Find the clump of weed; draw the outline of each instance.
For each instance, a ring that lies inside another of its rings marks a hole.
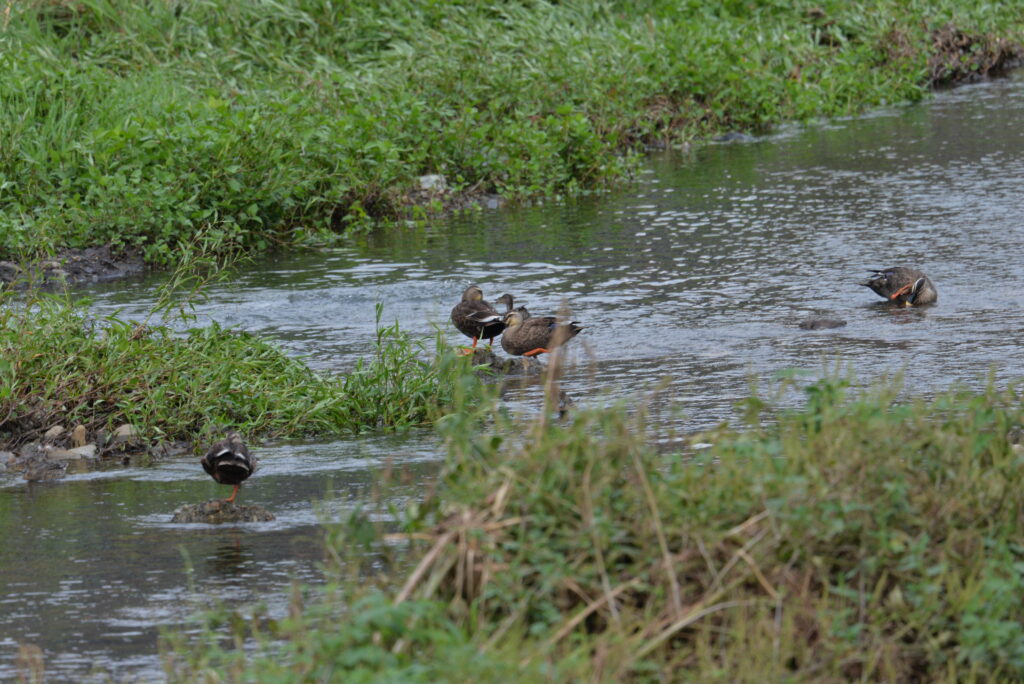
[[[613,679],[673,674],[685,670],[724,680],[799,677],[901,680],[987,672],[1015,678],[1024,673],[1024,652],[1014,645],[1024,633],[1014,616],[1024,605],[1014,597],[1024,587],[1016,571],[1024,541],[1017,522],[1024,498],[1013,482],[1023,456],[1007,445],[1007,430],[1021,415],[1017,397],[992,390],[979,396],[954,391],[929,403],[896,404],[891,388],[849,398],[843,381],[826,380],[807,387],[807,409],[782,415],[777,422],[739,433],[726,429],[700,437],[715,442],[710,450],[667,458],[643,443],[643,426],[616,410],[583,413],[567,428],[544,426],[519,443],[501,439],[453,440],[452,473],[436,514],[443,516],[430,547],[399,596],[444,599],[483,641],[514,628],[536,638],[525,662],[553,659],[587,649],[595,677]]]
[[[827,379],[806,386],[807,406],[759,421],[767,402],[755,397],[747,401],[748,430],[719,429],[698,437],[714,446],[679,454],[661,454],[646,443],[644,417],[615,407],[577,412],[571,426],[543,419],[529,425],[511,423],[494,434],[468,434],[457,417],[448,423],[448,471],[436,495],[407,511],[405,539],[422,540],[415,565],[404,561],[383,590],[394,612],[407,603],[432,612],[433,618],[410,618],[400,629],[428,628],[441,614],[451,628],[444,638],[474,644],[480,657],[504,660],[511,644],[520,667],[591,681],[693,678],[700,681],[798,680],[963,680],[981,675],[1017,679],[1024,673],[1021,614],[1024,492],[1015,484],[1024,454],[1008,443],[1008,430],[1022,418],[1020,399],[1013,391],[949,392],[929,401],[898,401],[896,388],[885,386],[851,395],[845,380]],[[344,628],[325,618],[311,631],[282,633],[293,672],[311,672],[346,661],[337,651],[316,645],[321,634]],[[209,647],[196,648],[191,658],[216,674],[231,662],[238,678],[268,681],[240,649],[205,658]],[[380,629],[360,649],[389,658],[417,650]],[[367,536],[364,519],[336,552],[346,554],[354,568],[381,565],[358,562],[366,551],[353,540]],[[360,596],[367,592],[365,576],[347,585]],[[194,648],[179,642],[180,657]]]
[[[84,424],[90,431],[129,422],[153,437],[191,441],[230,426],[247,434],[269,437],[333,434],[374,429],[400,429],[431,422],[451,405],[457,388],[474,381],[464,365],[455,361],[438,336],[435,354],[394,325],[381,325],[382,308],[378,308],[378,329],[372,352],[348,374],[334,376],[315,373],[299,358],[290,357],[272,343],[244,331],[224,328],[216,323],[179,332],[163,323],[126,321],[116,316],[94,317],[84,301],[73,301],[62,295],[34,295],[19,301],[9,292],[0,303],[0,437],[9,447],[37,438],[51,424]],[[201,289],[194,281],[179,281]]]

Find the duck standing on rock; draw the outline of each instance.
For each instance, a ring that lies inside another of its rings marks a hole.
[[[510,355],[531,357],[543,353],[547,353],[567,342],[584,329],[578,322],[559,322],[555,316],[548,316],[524,318],[520,311],[512,310],[504,315],[505,330],[501,339],[501,347]]]
[[[922,271],[909,267],[902,266],[870,271],[874,275],[868,280],[859,284],[869,288],[881,297],[903,306],[915,306],[931,304],[937,301],[937,291],[928,277]]]
[[[201,463],[204,469],[217,483],[234,486],[232,495],[224,501],[232,504],[237,494],[240,484],[256,471],[258,459],[250,454],[240,435],[236,432],[230,432],[224,439],[214,444],[201,459]]]
[[[456,328],[465,335],[472,338],[472,349],[475,349],[479,339],[487,337],[492,345],[493,339],[502,333],[505,327],[501,314],[489,303],[483,299],[483,293],[480,287],[476,285],[470,285],[463,293],[461,301],[452,309],[451,319]]]

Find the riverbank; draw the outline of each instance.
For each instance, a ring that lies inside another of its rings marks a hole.
[[[175,264],[185,243],[198,241],[219,252],[262,250],[337,241],[379,225],[473,203],[563,196],[599,190],[629,179],[635,153],[649,146],[676,145],[728,131],[761,132],[775,123],[854,114],[874,106],[922,99],[935,86],[991,76],[1020,62],[1024,16],[1017,1],[971,7],[945,0],[913,5],[882,0],[856,5],[799,2],[787,5],[717,2],[679,8],[678,3],[567,3],[491,8],[420,4],[397,0],[372,8],[292,2],[244,6],[216,0],[153,6],[36,2],[11,4],[0,33],[6,77],[0,87],[0,115],[8,124],[0,134],[0,260],[30,262],[67,249],[108,245],[117,253],[139,254],[149,264]]]
[[[1019,397],[1012,391],[947,392],[931,401],[900,401],[889,385],[857,393],[835,378],[806,386],[804,408],[777,413],[762,396],[746,401],[746,425],[695,436],[683,453],[661,454],[647,443],[643,415],[631,417],[618,408],[578,412],[569,423],[543,419],[480,435],[449,424],[446,473],[437,493],[407,510],[400,531],[378,527],[374,554],[364,553],[373,510],[331,535],[344,571],[322,600],[303,601],[295,591],[288,619],[273,621],[224,609],[211,619],[204,639],[169,635],[164,659],[171,681],[238,681],[321,680],[341,673],[351,681],[500,681],[512,668],[529,681],[691,680],[708,681],[814,680],[963,681],[979,677],[1017,679],[1024,673],[1020,572],[1024,497],[1015,482],[1021,458]]]
[[[471,367],[439,342],[432,352],[397,326],[381,324],[379,308],[376,342],[349,374],[326,375],[313,372],[301,359],[293,358],[273,344],[247,332],[223,328],[215,323],[183,332],[155,314],[143,322],[91,315],[87,303],[29,292],[18,299],[8,293],[0,309],[0,452],[8,451],[10,470],[26,467],[47,446],[65,454],[67,448],[93,446],[86,459],[176,453],[220,438],[229,427],[255,439],[337,435],[372,430],[398,430],[429,424],[448,411],[466,384],[474,382]],[[190,322],[172,316],[170,321]]]

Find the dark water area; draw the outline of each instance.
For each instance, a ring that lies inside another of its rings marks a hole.
[[[468,214],[354,247],[270,257],[248,266],[233,282],[215,287],[197,315],[270,337],[324,371],[346,371],[373,348],[375,303],[385,302],[384,321],[427,336],[438,325],[453,342],[462,342],[447,317],[465,285],[476,282],[490,299],[508,291],[535,314],[553,313],[565,302],[587,330],[574,342],[564,386],[580,404],[633,396],[665,380],[661,396],[683,410],[669,419],[671,429],[688,433],[735,417],[734,403],[748,395],[751,380],[767,385],[784,369],[845,369],[863,382],[902,372],[908,392],[925,395],[957,383],[980,388],[991,374],[999,384],[1024,375],[1024,265],[1024,75],[940,93],[930,102],[807,127],[789,126],[755,142],[710,145],[689,153],[650,156],[633,186],[613,195],[561,204]],[[174,507],[219,493],[191,456],[153,466],[79,475],[45,486],[0,479],[0,680],[11,679],[17,642],[30,642],[44,648],[49,681],[83,681],[93,671],[110,673],[114,680],[161,680],[155,644],[158,627],[181,624],[190,614],[219,600],[283,611],[290,580],[318,583],[323,553],[319,519],[343,515],[372,487],[376,470],[388,462],[409,473],[399,500],[418,496],[444,456],[432,431],[399,436],[356,438],[320,445],[275,446],[261,450],[264,469],[243,488],[242,501],[264,505],[279,516],[273,523],[205,528],[169,525]],[[915,265],[928,273],[939,291],[939,303],[923,309],[894,309],[859,284],[873,267]],[[140,319],[152,304],[160,276],[88,288],[97,313]],[[505,399],[522,412],[538,410],[540,387],[528,383],[510,387]],[[808,332],[797,325],[811,314],[842,318],[846,327]],[[314,501],[331,500],[318,514]]]

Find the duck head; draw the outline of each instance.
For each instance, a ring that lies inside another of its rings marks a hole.
[[[505,313],[504,320],[506,330],[516,327],[522,324],[523,320],[523,314],[517,310],[512,310]]]

